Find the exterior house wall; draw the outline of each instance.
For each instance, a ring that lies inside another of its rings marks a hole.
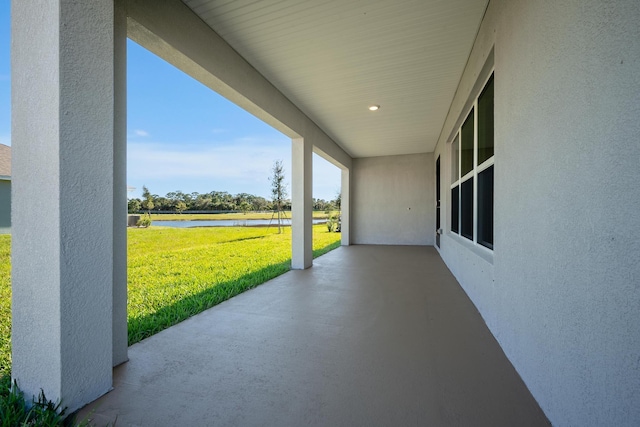
[[[11,219],[11,180],[6,180],[0,179],[0,234],[5,234],[10,233]]]
[[[443,230],[440,254],[479,310],[482,316],[553,425],[606,425],[627,426],[640,424],[640,327],[640,198],[636,190],[640,177],[640,120],[640,26],[640,4],[635,0],[603,1],[568,1],[491,0],[435,152],[442,160],[442,200]],[[450,232],[451,136],[459,124],[467,103],[477,95],[476,83],[495,65],[495,157],[494,252],[484,251]]]
[[[435,227],[435,215],[432,208],[434,196],[434,170],[433,153],[353,159],[352,227],[351,236],[354,244],[425,245],[434,245],[433,231]]]

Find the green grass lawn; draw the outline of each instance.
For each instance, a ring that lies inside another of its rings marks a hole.
[[[11,296],[10,273],[10,235],[0,235],[0,378],[6,373],[10,371],[11,362],[10,345],[11,323]]]
[[[128,317],[129,345],[137,342],[229,298],[290,270],[291,231],[288,227],[283,234],[277,234],[277,228],[247,227],[181,228],[150,227],[146,229],[128,229]],[[0,235],[0,376],[11,371],[10,343],[11,316],[10,311],[10,235]],[[313,232],[314,258],[340,246],[340,233],[328,233],[325,225],[316,225]]]

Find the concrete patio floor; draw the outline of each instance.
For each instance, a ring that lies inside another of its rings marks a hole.
[[[96,425],[116,422],[117,426],[432,426],[546,426],[549,422],[487,328],[482,318],[433,248],[397,246],[353,246],[340,248],[315,260],[311,270],[292,271],[130,347],[130,361],[114,369],[114,390],[81,410],[78,419],[90,416]]]

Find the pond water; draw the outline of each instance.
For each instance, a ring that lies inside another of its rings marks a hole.
[[[204,227],[227,227],[250,226],[277,226],[278,224],[277,219],[270,220],[252,219],[245,220],[201,220],[179,221],[170,221],[154,220],[152,225],[170,227],[181,228]],[[325,223],[327,219],[314,219],[312,223],[316,224]],[[289,226],[291,225],[291,219],[283,219],[281,224]]]

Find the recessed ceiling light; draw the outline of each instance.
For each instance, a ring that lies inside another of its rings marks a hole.
[[[378,105],[372,105],[368,107],[370,111],[376,111],[381,107]]]

